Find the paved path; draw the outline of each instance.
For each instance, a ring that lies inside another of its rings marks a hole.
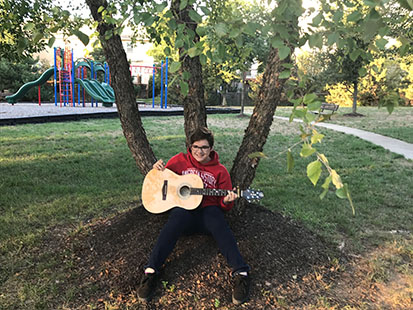
[[[78,106],[74,107],[67,106],[65,107],[56,106],[51,103],[44,103],[40,106],[32,103],[17,103],[13,105],[6,103],[0,103],[0,126],[5,125],[11,125],[31,123],[40,123],[56,121],[71,121],[92,118],[119,118],[116,106],[110,107],[103,107],[100,103],[98,107],[91,107],[90,103],[85,107]],[[169,106],[166,108],[162,108],[158,105],[154,107],[150,104],[139,104],[140,116],[162,116],[183,115],[183,108],[179,106]],[[207,114],[217,114],[240,113],[240,109],[226,108],[221,108],[207,107]]]
[[[112,107],[104,107],[99,103],[98,107],[91,107],[90,103],[85,107],[78,106],[74,107],[67,106],[65,107],[56,106],[50,103],[44,103],[40,106],[32,103],[17,103],[13,105],[6,103],[0,103],[0,119],[15,118],[21,118],[45,116],[65,115],[80,114],[110,113],[117,113],[117,109],[115,105]],[[181,108],[168,107],[167,109],[162,109],[158,106],[152,108],[152,106],[139,104],[140,110],[163,111],[179,111],[183,109]]]
[[[321,127],[353,135],[367,141],[380,146],[392,152],[402,155],[407,159],[413,159],[413,144],[402,141],[370,132],[362,130],[339,125],[327,123],[319,123],[315,125]],[[286,117],[276,117],[276,118],[286,120],[290,119]],[[300,120],[293,120],[296,121],[302,121]]]

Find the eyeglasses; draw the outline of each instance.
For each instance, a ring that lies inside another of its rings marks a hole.
[[[191,148],[192,146],[192,150],[196,151],[203,150],[201,151],[205,152],[210,149],[210,146],[202,146],[192,145]]]

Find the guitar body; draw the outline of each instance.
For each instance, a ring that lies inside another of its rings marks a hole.
[[[142,201],[145,209],[152,213],[162,213],[174,207],[180,207],[189,210],[193,210],[199,206],[203,197],[202,195],[190,195],[190,188],[203,188],[203,184],[202,180],[199,176],[194,174],[183,175],[179,175],[166,168],[163,172],[156,169],[152,169],[145,177],[142,188]]]

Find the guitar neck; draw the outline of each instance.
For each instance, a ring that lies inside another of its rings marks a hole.
[[[233,190],[214,189],[206,188],[191,188],[190,190],[190,194],[193,195],[213,196],[224,196],[229,195],[227,194]]]

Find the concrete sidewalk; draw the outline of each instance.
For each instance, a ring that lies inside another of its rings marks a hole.
[[[327,123],[317,123],[316,126],[326,128],[344,133],[353,135],[367,141],[380,146],[392,152],[402,155],[407,159],[413,159],[413,144],[412,144],[392,138],[384,136],[370,132],[362,130],[339,125]],[[289,120],[289,118],[285,117],[275,117],[283,120]],[[293,120],[299,122],[302,120]]]

